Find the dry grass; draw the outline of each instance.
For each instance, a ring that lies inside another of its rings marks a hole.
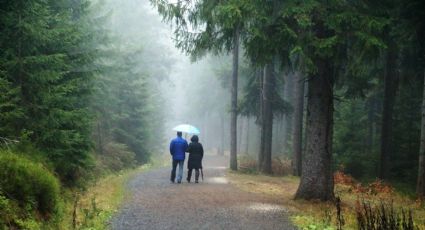
[[[268,196],[279,204],[286,206],[291,214],[292,221],[301,229],[336,229],[336,209],[334,204],[330,202],[295,200],[293,198],[299,183],[298,177],[287,176],[283,177],[269,176],[257,174],[246,174],[235,172],[229,172],[227,175],[232,183],[241,189],[249,192],[262,194]],[[425,207],[424,205],[398,193],[386,185],[375,182],[367,186],[361,186],[353,182],[348,184],[338,183],[335,188],[336,195],[341,197],[342,203],[342,211],[345,221],[344,229],[357,229],[355,210],[356,202],[364,200],[376,204],[383,202],[392,202],[395,208],[401,208],[413,210],[414,219],[418,229],[425,229]],[[348,182],[351,180],[345,178]]]
[[[292,171],[291,160],[287,158],[278,157],[274,157],[272,160],[272,171],[274,175],[284,176],[289,175],[290,175]],[[257,161],[254,157],[247,155],[238,158],[239,164],[239,170],[246,173],[257,173]]]
[[[108,221],[118,209],[120,204],[121,204],[126,192],[125,187],[126,182],[135,175],[152,167],[150,164],[144,165],[136,169],[126,170],[118,174],[112,174],[101,179],[81,195],[78,201],[76,222],[77,220],[77,229],[107,229]]]
[[[108,223],[113,214],[118,210],[126,194],[126,183],[137,174],[150,169],[164,166],[168,160],[168,156],[164,155],[160,155],[158,158],[152,159],[151,164],[146,164],[135,169],[128,169],[116,174],[112,174],[102,178],[80,195],[77,208],[77,229],[108,229]],[[67,219],[67,226],[72,226],[72,219]],[[68,213],[72,213],[71,209]]]

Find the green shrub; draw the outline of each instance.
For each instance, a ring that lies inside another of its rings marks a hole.
[[[0,193],[0,230],[13,229],[25,229],[36,230],[41,229],[40,223],[39,223],[32,218],[28,216],[23,213],[15,202],[7,198]]]
[[[10,226],[13,220],[14,218],[15,220],[15,212],[14,214],[15,207],[14,209],[13,204],[11,201],[1,194],[0,195],[0,229],[6,229],[6,226]]]
[[[51,172],[44,168],[41,164],[32,162],[26,158],[22,156],[10,153],[4,151],[0,151],[0,192],[7,198],[17,202],[20,208],[28,212],[37,212],[43,219],[48,219],[57,211],[59,200],[60,186],[58,180],[53,176]]]
[[[98,163],[97,167],[106,172],[117,172],[124,169],[134,167],[136,164],[136,154],[129,149],[125,144],[116,143],[114,142],[110,142],[103,147],[103,154],[97,154],[98,161],[96,162]]]

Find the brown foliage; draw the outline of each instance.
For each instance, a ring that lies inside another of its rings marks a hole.
[[[390,185],[386,183],[385,184],[382,180],[378,180],[378,179],[373,182],[367,185],[367,193],[374,195],[379,194],[393,194],[394,190],[394,188]]]
[[[340,184],[344,185],[353,186],[357,183],[354,178],[349,175],[348,175],[341,171],[336,171],[334,174],[334,183],[336,184]]]
[[[334,180],[335,184],[345,185],[350,187],[350,191],[352,191],[356,193],[360,193],[368,195],[392,195],[394,192],[394,188],[390,185],[386,183],[381,180],[377,179],[369,184],[363,185],[355,180],[354,178],[349,175],[345,174],[341,171],[336,171],[334,174]]]

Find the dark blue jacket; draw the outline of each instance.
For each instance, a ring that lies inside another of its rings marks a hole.
[[[170,144],[170,153],[173,157],[173,160],[185,160],[185,153],[188,146],[188,144],[186,140],[181,137],[176,137],[178,138],[173,139]]]

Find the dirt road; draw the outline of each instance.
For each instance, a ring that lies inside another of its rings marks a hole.
[[[142,173],[129,182],[130,196],[126,200],[121,209],[112,219],[111,227],[116,230],[139,229],[240,229],[248,230],[253,229],[295,229],[289,222],[285,208],[275,204],[270,200],[260,195],[242,191],[228,182],[225,176],[227,161],[226,157],[206,156],[203,160],[205,181],[198,184],[190,183],[174,184],[169,183],[170,169],[164,168]],[[186,169],[183,176],[186,177]]]

